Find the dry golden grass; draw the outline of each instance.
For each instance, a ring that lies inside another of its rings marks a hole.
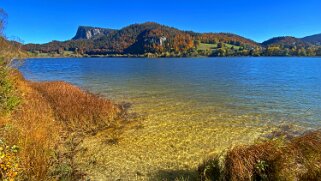
[[[68,136],[75,132],[90,133],[106,128],[117,127],[121,127],[122,121],[121,117],[124,116],[124,110],[111,102],[98,96],[85,92],[78,88],[69,84],[62,82],[54,82],[38,83],[25,81],[20,73],[12,71],[9,76],[15,84],[14,86],[20,94],[22,102],[10,115],[0,117],[0,130],[1,128],[0,138],[10,145],[17,145],[20,149],[18,156],[20,160],[19,164],[20,172],[17,179],[28,180],[41,180],[62,179],[57,172],[56,165],[60,166],[58,162],[66,158],[53,158],[58,155],[61,157],[73,155],[72,150],[64,150],[62,154],[59,154],[60,150],[67,142]],[[72,167],[71,162],[68,167]]]
[[[43,180],[47,175],[50,162],[50,157],[54,147],[58,140],[61,129],[60,125],[56,124],[53,110],[47,102],[43,99],[42,95],[30,87],[28,81],[20,80],[17,87],[23,94],[23,102],[19,108],[19,109],[14,112],[10,123],[14,129],[11,130],[6,137],[7,141],[21,147],[20,155],[23,174],[24,177],[29,180]]]
[[[59,132],[58,126],[53,121],[53,115],[50,106],[45,102],[43,100],[39,93],[35,91],[16,73],[11,72],[10,76],[16,84],[15,87],[18,88],[24,100],[17,110],[10,116],[7,116],[6,120],[1,122],[1,138],[11,145],[18,145],[20,149],[19,154],[20,161],[19,166],[23,175],[24,179],[33,180],[40,180],[45,177],[49,160],[50,151],[56,138],[57,131]]]
[[[114,104],[110,101],[100,97],[84,91],[77,87],[64,82],[46,82],[44,83],[31,83],[31,86],[37,90],[50,105],[53,110],[56,120],[60,121],[66,126],[69,131],[81,131],[90,132],[109,127],[113,127],[117,124],[115,120],[119,120],[122,111],[118,106]]]
[[[220,163],[218,158],[211,159],[199,167],[199,172],[202,180],[230,180],[234,181],[257,180],[321,180],[321,131],[315,131],[296,138],[293,138],[289,140],[283,138],[279,138],[259,143],[249,146],[239,146],[227,152],[224,162]]]

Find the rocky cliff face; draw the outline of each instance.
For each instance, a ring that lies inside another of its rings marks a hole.
[[[78,29],[76,34],[73,40],[86,39],[93,39],[102,36],[107,35],[111,32],[116,30],[102,28],[90,27],[80,26]]]

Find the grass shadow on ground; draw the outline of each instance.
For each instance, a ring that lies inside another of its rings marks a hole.
[[[150,180],[161,181],[197,181],[197,172],[192,170],[160,170],[153,174],[153,175],[150,179]]]

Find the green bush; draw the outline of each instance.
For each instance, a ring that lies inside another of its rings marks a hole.
[[[4,59],[0,59],[0,113],[7,113],[11,111],[20,103],[20,99],[14,86],[14,84],[12,80],[10,78],[9,73],[10,69],[7,67],[6,66],[3,60]]]

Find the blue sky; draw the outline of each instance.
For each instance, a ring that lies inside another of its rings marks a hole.
[[[192,30],[198,32],[229,32],[238,34],[249,38],[259,42],[266,40],[272,37],[289,35],[299,37],[314,34],[321,33],[321,0],[315,0],[233,0],[160,0],[156,1],[138,0],[60,0],[0,0],[0,7],[4,9],[9,15],[8,24],[5,31],[8,38],[18,37],[26,43],[43,43],[55,40],[67,40],[74,36],[79,25],[84,25],[119,29],[132,23],[140,23],[148,21],[152,21],[171,26],[184,30]]]

